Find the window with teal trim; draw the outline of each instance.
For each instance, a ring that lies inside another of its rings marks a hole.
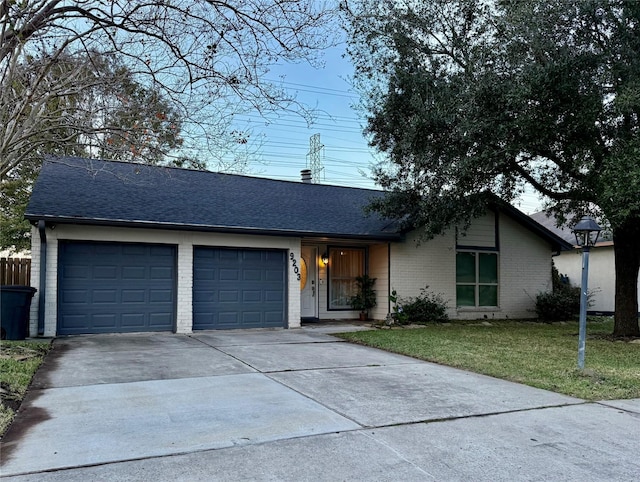
[[[456,256],[456,306],[461,307],[498,307],[498,254],[493,252],[459,251]]]

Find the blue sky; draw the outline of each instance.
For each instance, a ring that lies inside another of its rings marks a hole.
[[[348,58],[343,58],[344,44],[324,52],[324,69],[316,69],[305,63],[290,65],[272,70],[268,76],[270,80],[284,79],[284,86],[296,95],[298,100],[317,111],[317,120],[310,128],[300,116],[293,113],[285,113],[267,125],[262,118],[246,118],[247,126],[251,127],[253,138],[263,139],[259,152],[260,162],[251,162],[248,174],[286,180],[300,180],[300,170],[306,168],[311,136],[320,133],[320,141],[324,146],[321,158],[324,169],[324,177],[321,182],[327,184],[369,188],[376,188],[375,183],[362,174],[370,175],[370,166],[382,157],[368,146],[362,132],[365,122],[361,114],[352,107],[358,102],[358,96],[348,83],[353,70]],[[540,210],[540,202],[535,194],[524,195],[517,207],[527,214]]]
[[[352,68],[348,60],[342,57],[343,45],[326,51],[324,57],[325,67],[319,70],[305,63],[275,68],[267,75],[269,80],[283,80],[283,86],[296,96],[297,100],[313,109],[317,118],[310,128],[302,117],[294,113],[286,112],[277,117],[269,116],[274,120],[267,125],[264,119],[239,116],[245,124],[242,128],[251,127],[252,139],[261,139],[260,162],[250,163],[250,174],[289,180],[300,180],[300,170],[306,168],[311,136],[318,133],[323,147],[321,158],[324,169],[324,183],[359,187],[374,188],[375,184],[360,173],[370,174],[369,167],[375,160],[375,154],[362,134],[363,120],[351,106],[358,102],[358,96],[350,87],[348,79],[352,72]]]

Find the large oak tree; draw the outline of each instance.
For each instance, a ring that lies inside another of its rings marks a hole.
[[[467,221],[484,210],[492,194],[512,203],[530,185],[544,197],[547,209],[563,219],[588,212],[609,223],[613,233],[616,262],[616,287],[615,336],[639,336],[637,293],[640,250],[640,3],[635,0],[443,0],[366,2],[345,2],[351,31],[350,53],[355,65],[357,86],[365,93],[364,106],[369,113],[367,129],[373,146],[388,154],[388,163],[378,166],[375,178],[390,194],[372,207],[386,215],[402,219],[406,226],[423,228],[426,236],[434,236],[453,224]]]

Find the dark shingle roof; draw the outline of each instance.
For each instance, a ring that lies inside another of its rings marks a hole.
[[[558,227],[556,218],[543,211],[539,211],[530,215],[531,218],[564,240],[569,243],[575,243],[575,236],[571,228],[567,226]],[[571,215],[568,223],[573,221]]]
[[[343,237],[369,239],[399,239],[399,234],[393,230],[391,220],[383,220],[374,214],[365,217],[363,209],[371,199],[383,195],[380,191],[275,180],[237,175],[150,166],[121,162],[52,157],[45,162],[35,185],[25,216],[28,220],[87,224],[126,225],[219,231],[239,231],[270,234]]]
[[[566,215],[567,219],[564,225],[558,226],[558,221],[555,216],[551,215],[544,211],[540,211],[530,215],[531,219],[532,219],[573,246],[577,242],[573,230],[573,226],[577,223],[578,219],[574,215],[570,213]],[[599,239],[595,246],[612,246],[612,234],[610,230],[604,229],[600,234]]]

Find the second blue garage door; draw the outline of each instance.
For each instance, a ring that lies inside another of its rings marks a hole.
[[[265,250],[195,247],[194,252],[193,308],[193,329],[224,329],[286,327],[286,261],[285,252],[281,250]]]

